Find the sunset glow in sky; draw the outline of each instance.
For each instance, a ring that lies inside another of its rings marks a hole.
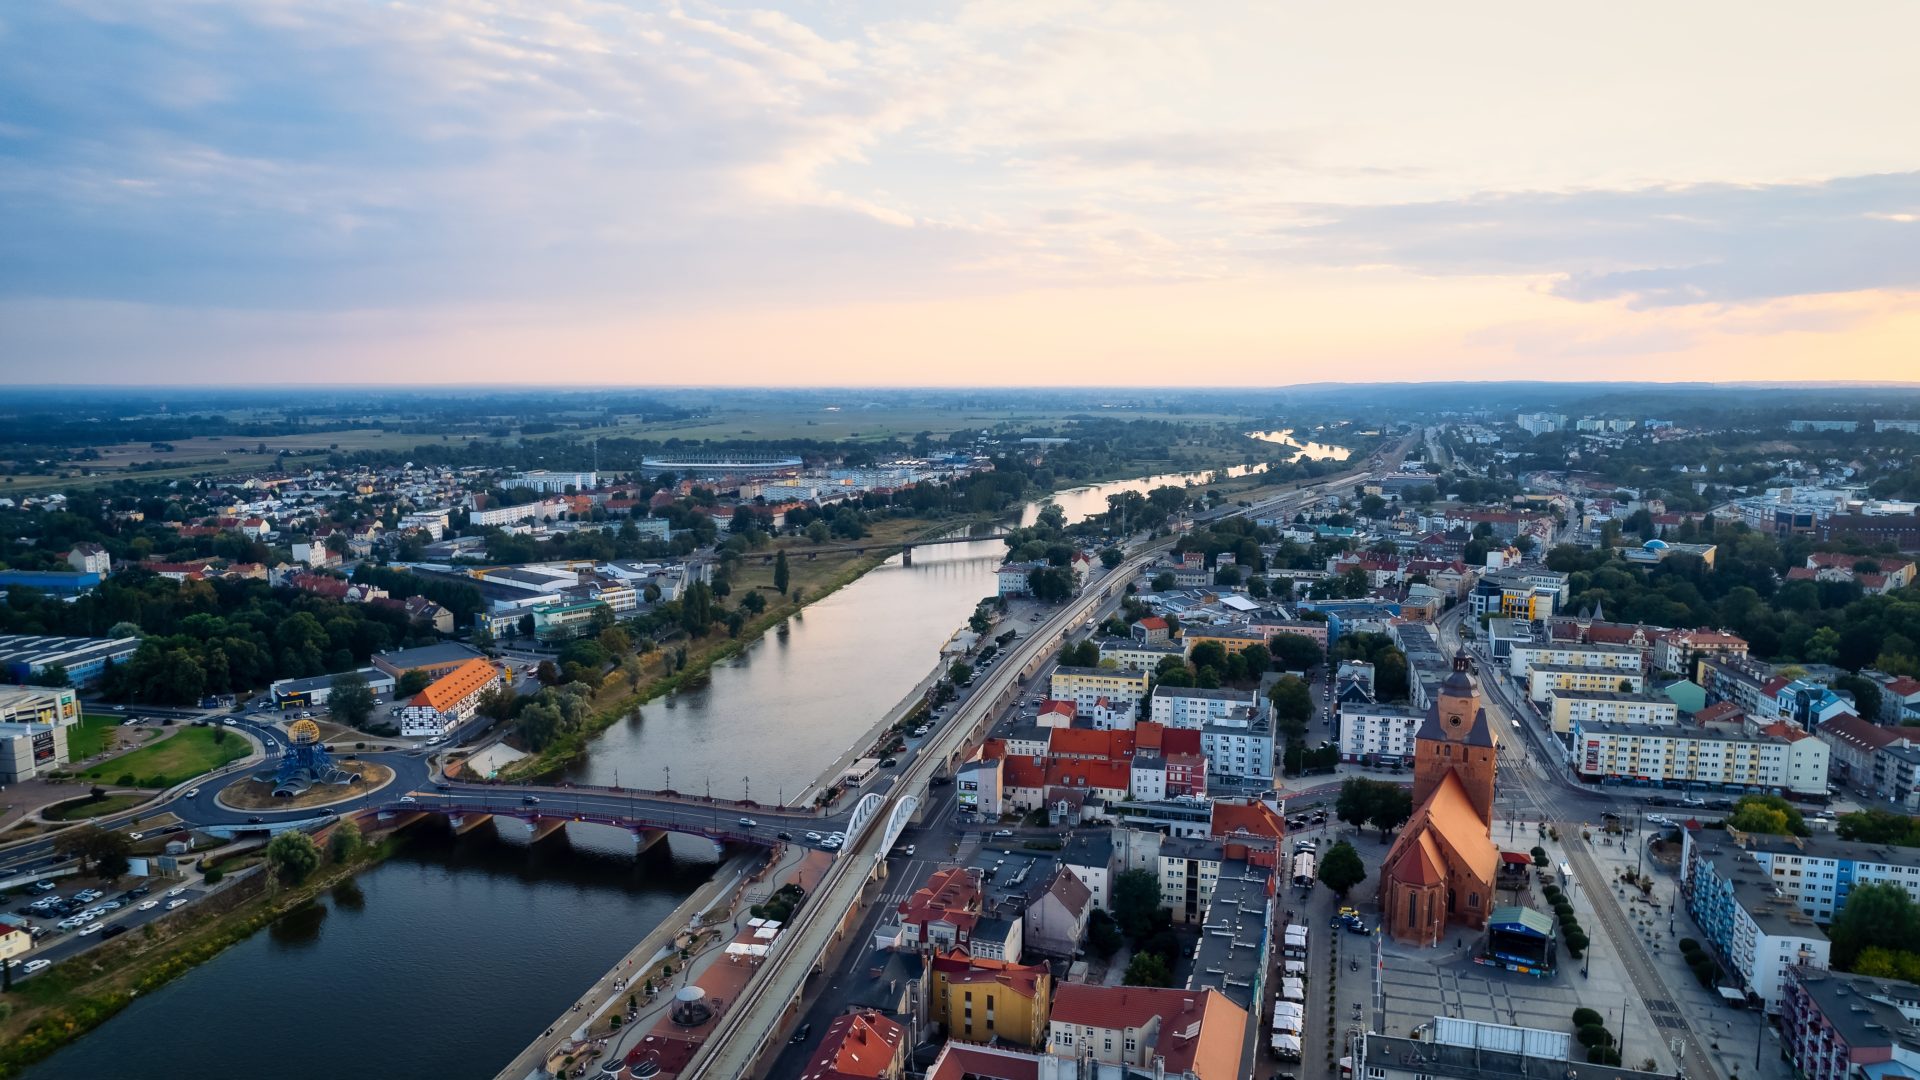
[[[10,383],[310,383],[1232,385],[1445,378],[1920,380],[1920,6],[1909,2],[1539,5],[1086,2],[666,4],[509,0],[76,3],[0,9],[0,372]]]

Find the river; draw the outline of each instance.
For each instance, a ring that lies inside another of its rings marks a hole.
[[[1272,443],[1295,448],[1294,458],[1303,457],[1321,460],[1347,461],[1351,454],[1350,448],[1313,441],[1302,443],[1294,439],[1293,429],[1248,432],[1248,437],[1259,441]]]
[[[533,847],[506,842],[486,828],[459,838],[429,826],[407,831],[399,854],[339,890],[134,1004],[96,1031],[24,1074],[33,1078],[126,1075],[158,1078],[242,1075],[301,1080],[364,1072],[395,1078],[488,1077],[544,1029],[583,989],[711,875],[716,862],[707,841],[671,837],[636,861],[625,851],[626,835],[589,826]],[[579,782],[654,787],[671,783],[677,790],[792,800],[929,672],[943,644],[994,586],[1005,543],[993,539],[918,549],[910,567],[897,555],[750,646],[695,685],[610,728],[571,775]],[[1072,522],[1105,510],[1108,494],[1206,479],[1198,473],[1162,475],[1071,489],[1055,496]]]
[[[30,1079],[131,1076],[164,1080],[217,1076],[326,1080],[344,1075],[375,1075],[396,1080],[490,1077],[715,871],[712,846],[702,841],[658,845],[635,860],[625,832],[589,826],[529,848],[481,828],[457,839],[445,828],[408,829],[397,855],[130,1006],[98,1029],[23,1074]]]

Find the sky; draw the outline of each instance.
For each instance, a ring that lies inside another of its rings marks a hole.
[[[0,378],[11,384],[1245,385],[1435,379],[1920,380],[1920,3],[1486,3],[820,2],[777,5],[604,3],[585,0],[69,2],[0,7]]]

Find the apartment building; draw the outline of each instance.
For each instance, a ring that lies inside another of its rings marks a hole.
[[[1056,1057],[1151,1069],[1154,1075],[1190,1076],[1196,1080],[1234,1080],[1238,1077],[1249,1023],[1248,1012],[1216,991],[1062,983],[1056,987],[1049,1026],[1049,1050]]]
[[[1274,776],[1275,740],[1271,721],[1251,708],[1234,715],[1208,723],[1200,729],[1202,754],[1212,775],[1239,780],[1268,781]]]
[[[1575,722],[1570,726],[1571,768],[1583,781],[1595,783],[1700,787],[1730,791],[1749,790],[1803,794],[1825,794],[1830,750],[1821,740],[1776,724],[1757,735],[1731,735],[1683,726],[1596,723],[1590,726]]]
[[[1763,1003],[1767,1012],[1780,1012],[1789,972],[1796,967],[1828,967],[1830,943],[1813,918],[1776,890],[1772,877],[1727,835],[1709,835],[1706,830],[1686,830],[1680,892],[1697,924],[1727,970],[1752,999]]]
[[[1154,672],[1162,660],[1171,657],[1184,657],[1184,650],[1179,646],[1162,641],[1150,642],[1128,638],[1101,638],[1098,643],[1100,659],[1103,665],[1110,661],[1122,670],[1134,672]]]
[[[1341,757],[1343,761],[1364,761],[1376,764],[1409,764],[1414,751],[1415,736],[1424,719],[1424,713],[1409,707],[1368,703],[1347,705],[1341,710],[1339,742]]]
[[[1210,839],[1169,837],[1160,844],[1156,867],[1158,873],[1162,903],[1169,908],[1176,923],[1197,923],[1209,904],[1225,858],[1224,847],[1219,841]]]
[[[1094,668],[1062,666],[1056,668],[1050,679],[1049,695],[1050,699],[1073,701],[1080,709],[1093,709],[1103,698],[1117,709],[1137,710],[1148,694],[1149,674],[1143,671],[1123,671]]]
[[[1786,974],[1780,1020],[1788,1056],[1801,1080],[1843,1080],[1920,1075],[1920,988],[1903,980],[1875,978],[1811,968],[1797,968]]]
[[[1656,726],[1670,726],[1679,723],[1678,704],[1662,695],[1569,689],[1553,689],[1548,696],[1552,729],[1558,734],[1568,734],[1576,722],[1587,728],[1607,724],[1636,724]]]
[[[1773,885],[1807,915],[1825,924],[1840,912],[1853,887],[1863,884],[1895,884],[1920,901],[1920,850],[1884,844],[1844,840],[1830,834],[1796,837],[1743,834],[1731,837],[1770,875]]]
[[[1512,645],[1508,655],[1509,673],[1515,680],[1525,678],[1529,668],[1542,665],[1560,665],[1581,668],[1604,668],[1635,672],[1642,671],[1642,652],[1630,645],[1589,642],[1552,642]]]
[[[412,699],[399,712],[400,735],[410,737],[441,737],[472,717],[483,694],[501,683],[500,671],[485,659],[473,659],[465,662],[432,683]]]
[[[1242,717],[1259,706],[1258,694],[1251,690],[1213,689],[1159,685],[1154,687],[1149,699],[1151,720],[1173,728],[1200,729],[1209,724],[1236,717]]]
[[[1269,635],[1243,627],[1226,627],[1192,626],[1184,629],[1181,640],[1187,655],[1191,656],[1193,649],[1200,644],[1211,643],[1220,645],[1229,656],[1253,645],[1267,646]]]
[[[1531,665],[1527,671],[1527,691],[1530,700],[1545,705],[1554,694],[1569,692],[1595,694],[1611,693],[1641,696],[1645,688],[1645,678],[1637,668],[1631,670],[1573,664],[1544,663]]]
[[[1709,657],[1745,657],[1748,653],[1748,642],[1737,635],[1722,631],[1698,629],[1673,631],[1657,636],[1654,642],[1651,659],[1655,668],[1679,674],[1684,678],[1696,679],[1698,662]]]
[[[929,957],[926,967],[928,1019],[942,1028],[949,1038],[975,1042],[1001,1041],[1037,1049],[1044,1046],[1054,982],[1046,964],[1029,965],[970,956],[963,950],[956,949]]]

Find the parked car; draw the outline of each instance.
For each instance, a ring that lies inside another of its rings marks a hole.
[[[809,831],[805,833],[805,837],[808,841],[817,842],[823,838],[821,834],[815,831]]]

